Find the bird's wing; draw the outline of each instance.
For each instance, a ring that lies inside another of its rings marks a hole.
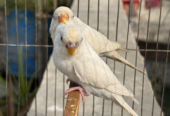
[[[54,19],[52,18],[49,31],[51,36],[52,40],[54,39],[54,35],[56,31],[58,24],[58,19]],[[57,23],[56,24],[56,22],[57,22]]]
[[[84,37],[86,40],[95,51],[99,54],[99,53],[108,52],[115,50],[122,49],[120,44],[119,43],[108,40],[108,38],[102,34],[91,27],[87,25],[78,18],[76,17],[74,17],[73,23],[78,26],[81,30],[82,34],[83,32]]]
[[[110,92],[121,95],[126,96],[133,97],[133,94],[122,85],[118,80],[110,69],[102,59],[95,53],[91,47],[87,45],[85,49],[86,49],[86,52],[82,54],[82,55],[75,63],[74,61],[74,65],[73,65],[75,73],[79,80],[84,83],[101,89],[105,89]]]

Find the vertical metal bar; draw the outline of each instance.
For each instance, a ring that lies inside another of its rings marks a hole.
[[[87,21],[88,26],[89,24],[89,20],[90,16],[89,18],[90,12],[89,14],[90,10],[90,0],[88,0],[88,8]]]
[[[59,7],[59,0],[56,0],[56,8]]]
[[[48,0],[45,0],[46,16],[45,21],[45,27],[47,32],[46,33],[45,39],[46,41],[45,42],[47,46],[48,44],[48,19],[47,21],[48,17]],[[48,112],[47,113],[48,101],[48,66],[46,65],[47,66],[46,69],[46,106],[45,104],[46,107],[45,112],[45,116],[47,116]],[[45,52],[46,56],[46,64],[48,64],[48,46],[46,49],[46,54]]]
[[[100,0],[98,0],[98,6],[97,19],[97,32],[99,29],[99,14],[100,4]],[[95,96],[93,94],[93,107],[92,116],[96,115],[95,114]]]
[[[38,12],[38,2],[39,1],[35,0],[35,42],[36,46],[38,43],[38,20],[37,16]],[[35,78],[38,78],[38,70],[37,72],[38,66],[38,49],[39,48],[35,47],[36,48],[35,55],[36,59],[35,64],[35,70],[36,74],[35,72]],[[35,94],[35,116],[37,116],[37,98]],[[35,89],[37,86],[37,80],[35,79],[34,85],[35,83]]]
[[[165,66],[164,77],[163,88],[162,92],[161,105],[161,109],[160,116],[162,116],[163,109],[164,99],[165,85],[166,80],[167,76],[166,74],[167,70],[167,66],[169,54],[168,49],[169,51],[170,45],[170,30],[169,28],[169,33],[168,42],[166,56]]]
[[[55,86],[54,99],[54,107],[55,105],[54,109],[55,107],[54,112],[54,116],[58,115],[57,114],[56,109],[56,103],[57,91],[57,68],[55,66]]]
[[[116,42],[118,39],[118,32],[119,24],[119,20],[120,8],[120,0],[118,0],[118,6],[117,13],[117,17],[116,30]]]
[[[8,85],[9,87],[8,82],[8,27],[7,14],[7,5],[6,0],[4,0],[4,9],[5,13],[4,18],[5,16],[5,31],[6,35],[5,33],[6,39],[6,108],[7,112],[6,110],[7,114],[8,116],[9,108],[8,101],[9,103],[8,96]]]
[[[155,94],[156,82],[157,70],[158,72],[157,67],[157,54],[158,50],[157,52],[158,48],[158,43],[160,30],[161,22],[162,6],[162,0],[161,1],[160,10],[159,17],[159,21],[157,34],[157,38],[156,51],[156,59],[155,70],[154,83],[153,87],[154,87],[153,99],[152,110],[152,116],[154,115],[154,106],[155,102],[154,98]]]
[[[162,25],[168,16],[170,12],[170,7],[166,14],[164,18],[161,22]]]
[[[57,97],[57,68],[55,66],[55,83],[54,96],[54,116],[57,116],[57,112],[56,108],[57,104],[57,99],[56,101]],[[55,5],[54,6],[53,10],[55,11],[55,10],[58,5],[58,0],[53,0]],[[68,3],[69,2],[65,3],[68,4]],[[64,98],[63,97],[63,99],[64,99]],[[63,111],[64,113],[64,110]]]
[[[96,115],[95,114],[95,96],[93,94],[93,105],[92,116]]]
[[[79,4],[80,1],[78,0],[77,3],[78,1],[77,5],[78,3],[77,8],[77,17],[79,17],[79,6],[80,2]]]
[[[97,31],[99,31],[99,18],[100,12],[99,14],[100,6],[100,0],[98,0],[98,4],[97,15]]]
[[[128,17],[128,22],[127,35],[126,46],[126,50],[128,47],[129,33],[130,22],[131,12],[132,0],[130,0],[129,12]],[[123,86],[125,83],[125,79],[126,75],[125,77],[126,73],[126,63],[124,66],[124,71],[123,82]],[[121,116],[123,116],[123,107],[121,111]],[[127,59],[127,51],[125,54],[125,59]]]
[[[28,94],[27,85],[27,0],[25,0],[25,46],[26,44],[25,49],[25,59],[26,63],[25,68],[25,79],[24,77],[25,81],[25,87],[26,91],[25,89],[26,93],[26,97],[25,99],[26,103],[25,101],[26,105],[25,103],[26,107],[26,112],[28,108],[27,105],[28,99],[27,92]],[[28,115],[26,114],[25,114],[26,116]]]
[[[118,0],[118,6],[117,13],[117,17],[116,30],[116,41],[115,39],[116,43],[118,38],[118,34],[119,22],[119,15],[120,11],[119,13],[120,9],[119,11],[120,5],[120,0]],[[114,61],[114,65],[113,69],[114,73],[116,69],[116,61]]]
[[[16,34],[17,48],[17,54],[19,58],[19,46],[18,48],[19,41],[19,37],[18,24],[18,13],[17,4],[17,0],[15,0],[15,18],[16,30]],[[21,115],[19,114],[20,110],[20,73],[18,69],[18,90],[19,88],[18,95],[18,107],[17,112],[18,110],[17,115],[17,116]],[[19,63],[19,62],[18,61],[18,63]],[[18,66],[18,68],[19,68],[19,67]]]
[[[53,10],[54,12],[57,6],[57,0],[53,0]]]
[[[107,37],[109,40],[109,36],[110,32],[109,34],[110,25],[109,27],[110,17],[110,0],[108,0],[108,7],[107,11],[108,9],[107,14]],[[108,61],[107,60],[109,59],[106,58],[106,64]]]
[[[142,4],[143,0],[141,0],[140,3],[139,13],[138,20],[137,34],[136,42],[137,40],[138,42],[140,30],[140,22],[141,12]],[[136,71],[135,69],[134,80],[134,84],[133,89],[134,87],[133,93],[135,97],[136,83]],[[136,44],[136,55],[135,62],[135,66],[137,66],[137,62],[138,50],[137,51],[138,48]],[[132,107],[134,110],[134,102],[133,100]]]
[[[119,24],[119,20],[120,6],[120,0],[116,1],[118,2],[117,6],[118,4],[117,15],[116,29],[116,43],[118,39],[118,32]],[[116,61],[114,61],[113,71],[115,74],[116,66]],[[113,116],[113,102],[112,100],[111,109],[111,116]]]
[[[68,0],[66,0],[66,5],[68,8]]]
[[[87,18],[87,25],[89,25],[89,20],[90,16],[89,18],[90,12],[90,0],[88,0],[88,5]],[[85,102],[83,102],[83,116],[85,116]]]
[[[150,21],[151,7],[149,7],[148,21],[147,28],[147,33],[146,40],[145,53],[144,59],[146,59],[147,55],[147,49],[149,36],[150,22]],[[145,75],[143,73],[142,84],[142,92],[141,105],[141,116],[143,116],[143,99],[144,95],[143,97],[144,91],[144,79]],[[144,63],[143,72],[145,71],[146,63]],[[151,5],[151,0],[149,1],[150,3]]]
[[[109,29],[110,29],[109,25],[110,19],[109,21],[110,15],[109,16],[110,6],[110,0],[108,0],[108,4],[107,15],[107,37],[109,40]],[[104,116],[104,109],[105,103],[105,99],[103,99],[103,103],[102,112],[102,116]],[[108,63],[108,59],[106,57],[106,65]]]
[[[64,95],[65,97],[64,91],[65,93],[65,75],[63,73],[63,116],[64,116],[64,111],[65,105],[64,107],[65,102],[65,98]]]
[[[65,91],[65,75],[63,73],[63,116],[64,116],[65,103],[65,93],[64,95]],[[78,2],[78,9],[79,7],[79,0]]]

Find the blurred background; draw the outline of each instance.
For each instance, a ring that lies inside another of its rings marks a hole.
[[[20,115],[24,115],[26,114],[42,80],[44,72],[48,63],[48,61],[52,53],[52,41],[49,34],[49,28],[54,9],[59,6],[66,6],[70,7],[73,0],[68,0],[68,2],[65,0],[56,1],[50,0],[46,1],[36,0],[29,0],[31,1],[23,0],[0,0],[0,60],[0,89],[1,87],[0,94],[0,116],[14,116],[18,114]]]
[[[43,78],[44,73],[46,69],[50,58],[52,54],[53,47],[49,32],[49,28],[52,16],[54,11],[57,7],[62,6],[72,7],[73,2],[77,2],[78,5],[81,0],[20,0],[0,0],[0,116],[5,116],[26,115],[35,97]],[[126,20],[129,25],[139,49],[136,48],[136,50],[128,48],[129,51],[139,52],[143,56],[144,62],[144,68],[146,68],[147,74],[152,86],[153,91],[157,101],[160,107],[163,111],[165,116],[170,116],[170,100],[169,102],[170,94],[170,50],[169,46],[170,40],[170,0],[120,0],[117,5],[122,4],[127,19]],[[107,9],[109,5],[103,8]],[[79,12],[79,8],[77,8],[77,12]],[[98,8],[93,12],[97,12]],[[120,12],[117,9],[116,13]],[[83,13],[79,14],[83,16]]]

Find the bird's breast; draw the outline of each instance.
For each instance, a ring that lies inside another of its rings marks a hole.
[[[53,57],[54,63],[57,69],[58,69],[63,73],[68,76],[69,75],[73,72],[73,68],[72,63],[70,60],[65,59],[60,55],[54,52]]]

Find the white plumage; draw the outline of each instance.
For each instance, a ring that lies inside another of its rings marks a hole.
[[[65,7],[60,7],[56,9],[53,15],[53,17],[50,28],[50,31],[52,39],[54,39],[54,34],[57,27],[59,23],[59,22],[67,24],[71,23],[74,24],[79,27],[83,35],[86,40],[96,53],[102,56],[113,59],[114,60],[118,60],[116,61],[122,62],[131,67],[139,71],[140,72],[144,73],[144,72],[140,70],[133,65],[122,57],[116,52],[119,50],[124,50],[119,43],[111,41],[105,36],[89,26],[84,23],[78,18],[77,18],[69,8]],[[66,17],[66,19],[63,18]],[[63,19],[65,20],[62,20]]]
[[[122,85],[118,80],[110,69],[106,64],[96,53],[91,47],[86,40],[81,32],[79,28],[74,25],[70,24],[64,25],[65,24],[60,24],[56,29],[56,31],[53,36],[54,50],[53,58],[54,60],[55,66],[63,73],[68,76],[69,80],[70,80],[76,83],[85,90],[85,93],[92,94],[96,96],[111,100],[117,103],[125,109],[133,116],[138,116],[132,109],[124,100],[122,96],[128,97],[137,102],[133,94]],[[73,55],[70,55],[67,46],[69,42],[78,46],[74,47],[76,49]]]

